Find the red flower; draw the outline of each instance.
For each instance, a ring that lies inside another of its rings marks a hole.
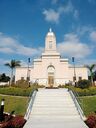
[[[89,127],[90,128],[96,128],[96,115],[91,115],[87,118],[86,123]]]

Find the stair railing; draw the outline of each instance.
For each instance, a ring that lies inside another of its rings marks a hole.
[[[69,92],[74,102],[78,112],[82,120],[85,120],[86,118],[82,109],[80,105],[80,103],[78,99],[78,97],[79,95],[74,92],[72,91],[74,90],[69,90]],[[77,97],[77,95],[78,95],[78,96]]]
[[[29,100],[27,110],[25,114],[24,119],[28,120],[31,112],[32,111],[32,107],[34,102],[37,91],[38,90],[34,90],[34,93],[33,91]]]

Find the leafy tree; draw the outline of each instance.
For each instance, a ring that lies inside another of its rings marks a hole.
[[[20,65],[20,61],[17,61],[14,59],[12,60],[8,63],[5,64],[5,66],[8,66],[11,70],[11,77],[10,84],[12,84],[13,74],[14,69],[18,66],[22,66]]]
[[[92,86],[93,84],[94,72],[94,70],[96,66],[96,64],[91,64],[93,65],[88,66],[90,65],[86,65],[86,66],[88,69],[90,73],[91,81]]]
[[[5,75],[5,73],[4,73],[0,75],[0,82],[6,82],[10,81],[10,77]]]
[[[96,71],[94,72],[94,76],[93,80],[96,81]]]
[[[88,80],[83,79],[83,80],[78,81],[78,87],[82,89],[88,88],[90,85],[90,81]]]

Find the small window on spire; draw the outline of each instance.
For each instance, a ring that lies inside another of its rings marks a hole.
[[[52,49],[52,41],[49,41],[49,49]]]

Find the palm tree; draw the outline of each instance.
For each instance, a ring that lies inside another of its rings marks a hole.
[[[88,66],[90,65],[86,65],[86,66],[88,69],[90,73],[91,81],[92,86],[93,84],[93,80],[94,74],[94,70],[96,66],[96,64],[91,64],[93,65]]]
[[[13,74],[14,69],[18,66],[22,66],[20,65],[20,61],[17,61],[14,59],[12,60],[8,63],[5,64],[5,66],[8,66],[11,70],[11,75],[10,84],[12,84]]]

